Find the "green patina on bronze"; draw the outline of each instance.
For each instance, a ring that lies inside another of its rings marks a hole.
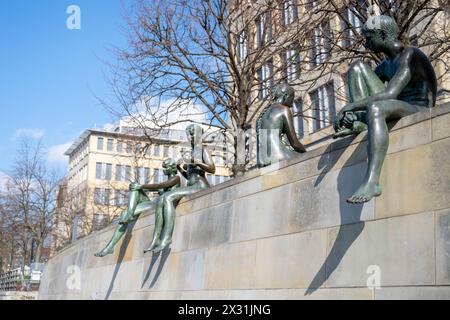
[[[388,149],[389,141],[387,122],[391,120],[395,120],[434,106],[436,102],[437,82],[434,70],[427,56],[417,48],[402,44],[398,39],[399,29],[394,19],[388,16],[371,16],[363,29],[366,40],[366,48],[376,53],[382,53],[387,57],[374,71],[364,62],[356,62],[351,65],[348,75],[348,81],[351,103],[345,106],[338,114],[335,120],[334,127],[336,131],[335,138],[360,133],[368,128],[368,169],[363,183],[352,197],[348,199],[348,203],[362,203],[370,201],[374,197],[380,196],[382,192],[379,182],[381,170]]]
[[[97,257],[103,257],[114,253],[114,248],[116,245],[126,232],[129,223],[137,219],[143,213],[150,210],[154,210],[162,200],[162,195],[179,187],[181,178],[177,176],[177,164],[175,160],[168,159],[163,162],[162,166],[164,173],[169,179],[163,183],[142,185],[134,183],[130,185],[129,201],[127,209],[121,215],[118,225],[112,238],[103,250],[96,254]],[[154,199],[149,199],[146,193],[150,191],[158,191],[159,196]],[[157,229],[155,229],[154,239],[158,237]],[[157,217],[156,222],[160,223],[161,218]]]
[[[178,164],[178,169],[187,181],[187,186],[175,189],[163,194],[157,204],[156,213],[155,235],[151,245],[145,252],[152,252],[156,253],[160,252],[169,246],[172,242],[176,213],[176,208],[181,199],[186,196],[196,193],[210,186],[206,177],[206,173],[214,174],[216,170],[213,160],[208,150],[202,145],[203,129],[198,125],[193,124],[186,128],[187,137],[191,145],[191,150],[189,159],[182,161]]]
[[[257,163],[259,167],[264,167],[292,157],[301,153],[307,152],[297,137],[295,131],[293,116],[291,109],[294,101],[294,90],[288,84],[281,84],[273,87],[273,93],[274,99],[273,103],[263,110],[257,121]],[[282,141],[285,136],[289,142],[289,146]]]

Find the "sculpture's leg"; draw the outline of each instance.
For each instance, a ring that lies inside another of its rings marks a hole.
[[[351,203],[362,203],[370,201],[374,197],[381,195],[382,191],[379,182],[382,167],[389,145],[389,134],[387,125],[387,121],[397,119],[417,112],[423,109],[423,108],[409,104],[403,101],[397,100],[386,100],[375,102],[367,107],[368,135],[368,169],[363,183],[358,190],[352,197],[347,200]]]
[[[350,66],[348,73],[348,85],[350,98],[351,102],[354,102],[362,100],[378,92],[382,91],[386,88],[383,83],[372,69],[365,63],[361,61],[357,61]],[[334,138],[342,137],[359,133],[367,130],[365,111],[354,113],[357,119],[354,123],[352,128],[341,127],[334,136]]]
[[[147,206],[145,205],[141,206],[143,200],[148,199],[146,195],[142,192],[138,191],[134,191],[129,193],[129,200],[128,209],[124,210],[120,217],[118,225],[112,238],[103,250],[94,255],[100,257],[104,257],[110,254],[114,254],[114,248],[126,232],[129,222],[134,220],[144,211]],[[152,203],[148,201],[149,205]]]
[[[123,236],[127,230],[128,222],[122,222],[124,223],[119,223],[116,228],[115,232],[112,238],[103,250],[102,250],[94,255],[97,257],[104,257],[110,254],[114,254],[114,248],[115,246]],[[128,210],[124,210],[121,216],[120,221],[125,221],[125,218],[126,220],[128,214]]]
[[[174,229],[176,210],[176,206],[183,197],[196,193],[201,190],[201,188],[195,187],[187,187],[185,188],[180,188],[172,191],[164,195],[163,203],[164,211],[163,209],[164,225],[161,237],[161,242],[157,247],[152,250],[156,253],[162,251],[172,243],[172,237]]]
[[[156,204],[155,217],[155,225],[153,237],[150,247],[143,252],[145,253],[149,252],[151,251],[160,244],[160,237],[164,221],[163,218],[164,200],[164,196],[160,196],[162,197],[159,197]]]

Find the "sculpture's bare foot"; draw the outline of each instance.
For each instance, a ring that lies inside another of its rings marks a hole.
[[[96,257],[100,257],[101,258],[114,253],[114,249],[112,248],[108,248],[108,247],[104,249],[98,253],[95,254]]]
[[[168,241],[163,240],[160,245],[159,245],[152,250],[154,253],[158,253],[162,251],[166,248],[171,245],[172,241],[170,240],[166,240]]]
[[[356,204],[368,202],[374,197],[376,197],[380,196],[382,192],[381,188],[378,183],[371,183],[367,182],[362,185],[354,195],[347,200],[348,203],[351,203]]]
[[[152,243],[148,249],[144,250],[144,253],[147,253],[153,251],[158,245],[159,247],[159,243],[157,240],[156,242]]]

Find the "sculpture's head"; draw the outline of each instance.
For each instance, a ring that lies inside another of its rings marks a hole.
[[[374,16],[370,16],[365,25],[364,26],[362,31],[366,39],[365,47],[370,50],[376,53],[382,52],[389,44],[394,42],[398,40],[399,28],[396,22],[392,17],[384,15],[376,15]]]
[[[295,93],[294,89],[287,84],[285,83],[275,85],[272,90],[274,101],[276,101],[283,105],[285,105],[289,107],[292,107],[294,102]]]
[[[177,172],[177,162],[173,159],[167,159],[163,161],[162,166],[164,174],[168,176],[175,175]]]
[[[196,124],[190,124],[186,129],[187,138],[192,145],[194,145],[197,143],[201,143],[204,131],[202,127],[200,125]]]

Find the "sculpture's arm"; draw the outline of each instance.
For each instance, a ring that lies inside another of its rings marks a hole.
[[[396,73],[387,86],[386,89],[378,93],[372,95],[365,99],[349,104],[342,109],[340,113],[343,114],[346,112],[355,111],[361,111],[366,109],[368,105],[374,102],[383,100],[396,99],[411,80],[412,76],[410,67],[410,63],[412,58],[413,53],[412,49],[408,49],[401,58],[402,60],[398,69]]]
[[[180,184],[181,180],[179,176],[175,176],[164,182],[156,184],[147,184],[140,186],[141,191],[142,190],[149,191],[157,191],[163,189],[167,189]]]
[[[182,174],[184,178],[188,179],[187,173],[186,164],[182,162],[179,162],[177,165],[177,170]]]
[[[207,148],[203,148],[203,163],[195,163],[196,167],[197,166],[206,172],[212,174],[214,174],[216,170],[216,168],[211,156]]]
[[[287,106],[283,111],[283,123],[285,130],[285,132],[289,142],[294,149],[296,151],[302,153],[306,152],[306,149],[297,137],[295,130],[295,126],[293,120],[293,116],[292,112],[289,107],[288,109]]]

